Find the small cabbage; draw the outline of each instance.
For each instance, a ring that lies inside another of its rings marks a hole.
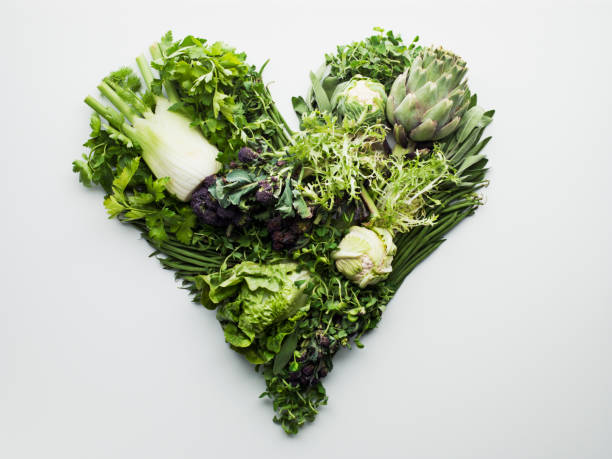
[[[309,273],[302,271],[298,271],[296,263],[289,262],[265,265],[247,261],[225,270],[196,278],[196,284],[202,291],[201,300],[204,306],[213,309],[218,307],[217,318],[220,322],[226,339],[233,349],[242,354],[252,363],[259,364],[268,362],[279,352],[284,338],[293,332],[297,321],[304,316],[308,308],[308,297],[304,292],[310,279]]]
[[[375,81],[358,75],[346,82],[339,84],[334,91],[331,101],[333,109],[343,118],[347,118],[355,121],[359,124],[367,123],[372,124],[379,122],[385,119],[385,110],[387,98],[384,87],[381,83]]]
[[[349,229],[349,233],[340,242],[338,250],[333,253],[331,257],[335,260],[337,269],[346,277],[362,288],[379,282],[387,277],[392,271],[391,263],[396,252],[396,247],[391,233],[385,229],[374,227],[370,229],[359,226],[354,226]]]

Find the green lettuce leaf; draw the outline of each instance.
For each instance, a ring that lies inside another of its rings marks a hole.
[[[308,311],[308,297],[304,292],[307,287],[310,276],[305,272],[298,271],[296,263],[287,262],[268,265],[263,265],[252,262],[244,262],[233,267],[214,274],[198,276],[196,282],[202,293],[201,300],[203,305],[211,309],[218,308],[217,317],[224,331],[225,338],[234,350],[243,354],[250,362],[258,364],[270,361],[280,350],[283,340],[295,330],[296,324]]]

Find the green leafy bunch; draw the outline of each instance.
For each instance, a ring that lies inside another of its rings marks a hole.
[[[128,222],[144,218],[149,229],[149,236],[156,240],[163,241],[168,239],[167,230],[174,233],[179,241],[187,244],[191,242],[194,227],[196,223],[196,217],[190,207],[164,194],[167,178],[155,179],[149,174],[144,179],[144,189],[142,186],[132,187],[130,191],[126,190],[140,166],[140,157],[135,157],[119,174],[113,181],[111,194],[103,201],[110,218],[121,216],[122,220]]]
[[[175,42],[168,33],[159,44],[152,66],[160,72],[148,91],[141,91],[140,81],[130,69],[119,69],[103,81],[132,105],[154,106],[156,94],[174,92],[179,100],[171,109],[185,114],[219,150],[224,167],[215,183],[215,199],[252,212],[253,196],[262,177],[279,176],[275,211],[289,217],[316,207],[311,225],[302,236],[302,242],[289,252],[273,251],[267,228],[261,224],[225,231],[198,223],[190,207],[166,193],[167,177],[154,177],[142,158],[140,148],[118,130],[93,115],[87,155],[72,164],[83,185],[99,185],[106,191],[105,204],[110,216],[136,227],[155,248],[155,255],[200,302],[202,296],[215,297],[219,319],[230,344],[247,355],[266,380],[266,390],[262,395],[272,399],[276,421],[291,435],[313,419],[328,399],[321,380],[333,369],[333,357],[342,348],[362,347],[362,335],[377,326],[387,304],[410,271],[443,243],[448,232],[482,204],[477,191],[485,185],[487,159],[481,152],[489,139],[482,136],[494,113],[479,108],[474,95],[455,133],[434,145],[418,145],[430,151],[426,154],[417,149],[416,156],[395,156],[382,146],[389,129],[383,125],[360,127],[345,125],[331,114],[318,113],[316,104],[308,106],[301,98],[303,131],[292,136],[261,79],[261,72],[246,63],[245,56],[224,44],[190,37]],[[314,79],[321,100],[328,99],[332,88],[358,74],[381,82],[388,90],[394,79],[408,67],[418,48],[415,41],[405,46],[400,37],[378,28],[376,35],[337,48],[336,53],[325,56],[325,72]],[[370,210],[370,223],[397,231],[394,240],[397,247],[389,277],[379,283],[360,288],[336,270],[332,256],[353,221],[351,203],[365,203]],[[259,171],[254,164],[232,173],[238,149],[246,145],[255,148],[279,168]],[[286,301],[297,289],[307,297],[308,308]],[[268,268],[280,263],[291,263],[291,272],[273,273]],[[310,279],[289,279],[292,273],[306,273]]]
[[[151,91],[142,91],[142,82],[131,68],[123,67],[104,78],[104,82],[136,108],[155,108],[155,94],[160,95],[164,89],[180,98],[170,109],[184,113],[192,120],[192,124],[200,127],[205,137],[220,150],[220,159],[227,162],[236,155],[237,150],[248,142],[255,141],[279,148],[285,145],[289,137],[288,130],[261,78],[263,68],[258,71],[246,62],[246,55],[218,42],[208,46],[205,40],[190,36],[174,42],[169,31],[152,49],[153,61],[151,66],[159,70],[159,77],[152,80]],[[84,146],[90,151],[73,163],[73,171],[79,174],[79,179],[85,186],[100,185],[107,194],[105,202],[109,217],[132,223],[143,221],[145,226],[139,225],[152,241],[159,243],[175,239],[181,244],[191,245],[197,219],[190,206],[175,199],[165,189],[168,179],[154,176],[141,157],[141,148],[109,123],[104,123],[95,112],[90,121],[91,133]],[[121,124],[124,120],[117,120],[116,124]]]
[[[82,160],[73,161],[73,171],[79,174],[79,179],[85,186],[100,185],[107,193],[104,204],[110,218],[117,217],[126,222],[145,221],[148,235],[155,241],[164,241],[168,239],[168,233],[172,233],[181,243],[190,244],[197,218],[189,205],[179,201],[166,192],[167,178],[155,178],[140,156],[140,148],[134,145],[118,131],[109,125],[103,125],[98,115],[93,113],[90,124],[91,128],[90,138],[84,145],[91,150],[82,156]],[[138,87],[133,80],[135,76],[131,70],[124,69],[109,76],[114,79],[119,74],[126,76],[117,83],[133,89]]]
[[[333,368],[332,357],[342,348],[351,348],[352,344],[363,347],[359,339],[367,331],[376,327],[391,296],[390,290],[383,283],[363,289],[348,280],[334,268],[331,254],[337,247],[344,234],[341,226],[329,219],[306,235],[308,242],[301,248],[294,251],[292,257],[303,269],[308,270],[315,281],[308,291],[310,307],[305,317],[300,320],[294,333],[286,340],[274,360],[260,367],[266,380],[267,390],[261,395],[272,398],[276,414],[274,421],[282,426],[287,433],[294,434],[306,423],[314,419],[320,406],[328,402],[321,380]]]
[[[434,145],[433,152],[426,151],[422,156],[418,155],[414,158],[410,159],[400,155],[392,154],[388,156],[387,169],[388,173],[383,180],[371,180],[369,193],[375,197],[375,208],[367,225],[384,228],[396,233],[406,232],[415,227],[425,225],[433,225],[437,218],[437,214],[432,214],[429,209],[441,202],[432,196],[439,186],[447,182],[458,182],[459,178],[455,176],[453,169],[441,150],[439,145]]]
[[[385,155],[382,145],[386,135],[385,126],[377,124],[361,128],[347,120],[341,126],[337,126],[337,119],[328,113],[314,111],[303,118],[303,130],[296,134],[294,143],[287,148],[288,155],[304,167],[306,179],[298,188],[309,201],[329,211],[343,199],[359,199],[363,181],[370,179],[377,173],[381,161]]]
[[[335,53],[325,55],[325,63],[315,72],[310,72],[310,79],[311,85],[305,98],[301,96],[292,98],[293,107],[299,119],[314,110],[327,111],[336,113],[337,109],[331,102],[337,89],[348,83],[354,77],[365,78],[383,85],[386,92],[388,93],[396,77],[406,69],[421,49],[417,44],[418,36],[409,45],[405,45],[400,36],[380,28],[374,28],[377,33],[358,42],[338,46]]]
[[[237,206],[241,211],[248,212],[251,217],[260,222],[270,219],[272,215],[277,214],[284,218],[289,218],[297,215],[302,218],[310,218],[312,213],[298,189],[302,181],[303,174],[293,174],[297,169],[296,165],[287,155],[285,150],[259,153],[257,160],[251,164],[238,163],[231,166],[224,175],[219,174],[214,185],[210,187],[209,191],[222,207]],[[263,187],[268,190],[271,202],[263,204],[257,200],[257,191]]]
[[[457,180],[450,165],[439,146],[435,146],[433,152],[426,150],[419,156],[411,155],[389,154],[382,148],[387,131],[385,125],[358,126],[345,119],[340,126],[333,115],[315,110],[302,118],[303,130],[295,135],[295,143],[287,148],[288,156],[301,164],[307,178],[299,184],[298,189],[308,202],[328,211],[338,207],[343,200],[365,201],[371,214],[368,225],[387,229],[393,232],[405,232],[416,226],[433,224],[436,216],[427,213],[427,209],[436,203],[430,196],[443,182]]]
[[[308,306],[308,297],[304,292],[310,279],[307,273],[298,271],[296,263],[286,262],[265,265],[246,261],[231,268],[196,277],[196,285],[203,290],[201,298],[203,305],[212,309],[217,308],[217,319],[221,322],[226,340],[235,350],[243,354],[251,362],[257,364],[264,363],[272,359],[279,352],[283,338],[293,332],[296,323],[303,317]]]
[[[193,119],[193,124],[200,127],[205,137],[220,150],[219,162],[226,163],[235,158],[239,148],[250,142],[265,142],[272,148],[280,148],[288,142],[289,129],[276,107],[267,88],[264,84],[261,75],[266,64],[259,70],[246,62],[246,55],[221,42],[216,42],[208,45],[206,40],[188,36],[182,40],[174,41],[170,32],[161,39],[160,46],[163,58],[153,62],[153,66],[160,71],[161,81],[171,83],[177,90],[179,101],[171,109],[184,113]],[[162,91],[159,84],[157,90]]]
[[[391,31],[376,27],[374,29],[377,33],[362,40],[338,46],[335,53],[325,55],[325,62],[330,68],[329,74],[341,81],[345,81],[357,75],[363,76],[382,83],[388,93],[395,78],[409,66],[414,55],[422,49],[417,44],[419,37],[415,37],[409,45],[404,44],[402,38]]]

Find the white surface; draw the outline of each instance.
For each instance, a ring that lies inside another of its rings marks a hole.
[[[612,457],[612,256],[610,207],[612,165],[609,2],[441,2],[325,2],[229,3],[196,1],[20,2],[9,0],[0,5],[0,31],[3,50],[0,76],[4,105],[0,118],[1,141],[0,308],[0,458],[252,458],[295,457],[458,459],[606,459]],[[335,45],[366,36],[375,24],[394,29],[408,40],[418,32],[424,44],[444,44],[468,60],[470,83],[483,106],[498,109],[488,133],[495,138],[487,147],[491,168],[487,205],[450,235],[449,241],[410,276],[376,331],[365,338],[366,349],[341,355],[326,382],[330,400],[314,424],[290,439],[273,423],[270,403],[257,399],[265,384],[245,362],[227,348],[213,313],[190,303],[187,296],[149,255],[150,248],[131,230],[105,218],[101,192],[84,190],[70,170],[70,162],[83,152],[89,109],[81,102],[106,72],[129,62],[168,29],[226,41],[246,51],[256,65],[271,57],[266,76],[284,115],[294,123],[289,96],[306,90],[308,74]]]

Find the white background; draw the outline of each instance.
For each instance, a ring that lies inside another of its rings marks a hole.
[[[612,119],[610,2],[457,2],[232,2],[178,1],[33,2],[5,0],[0,7],[1,63],[0,166],[0,458],[252,458],[295,457],[458,459],[607,459],[612,457],[612,312],[611,125]],[[488,133],[494,138],[487,148],[491,168],[486,207],[451,233],[449,240],[411,275],[389,307],[379,328],[364,339],[367,348],[340,355],[326,383],[330,400],[315,422],[292,439],[273,423],[270,403],[256,398],[264,389],[263,379],[226,346],[213,313],[193,304],[155,260],[147,258],[151,250],[132,230],[106,218],[100,191],[84,189],[71,171],[70,162],[84,152],[89,110],[81,101],[107,72],[131,61],[167,30],[226,41],[247,52],[257,66],[272,58],[265,75],[282,112],[295,125],[289,97],[306,91],[308,74],[335,45],[366,37],[376,25],[394,29],[408,40],[419,33],[423,44],[443,44],[464,57],[470,66],[469,82],[484,107],[498,109]]]

